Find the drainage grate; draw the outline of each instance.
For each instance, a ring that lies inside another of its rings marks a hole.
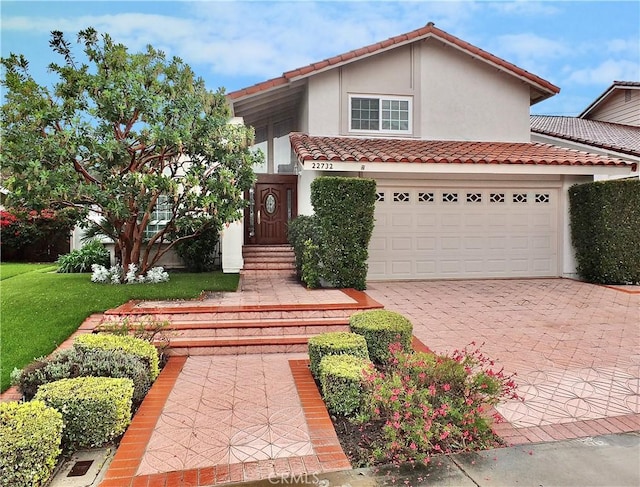
[[[86,474],[93,463],[93,460],[89,460],[85,461],[79,461],[74,464],[70,471],[67,475],[67,477],[80,477]]]

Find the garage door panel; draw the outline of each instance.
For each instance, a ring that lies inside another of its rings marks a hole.
[[[437,215],[433,213],[420,213],[417,215],[416,222],[417,226],[420,231],[424,231],[437,228]]]
[[[400,236],[401,237],[395,237],[391,239],[391,250],[395,251],[412,250],[413,246],[413,241],[414,241],[413,237],[409,236],[404,237]]]
[[[413,215],[409,213],[405,214],[391,214],[391,226],[395,228],[393,229],[400,230],[404,228],[412,229]]]
[[[417,236],[415,240],[416,242],[416,250],[420,251],[431,250],[436,250],[437,246],[437,239],[434,237],[427,237]]]
[[[551,276],[558,275],[557,189],[471,189],[397,188],[383,186],[379,181],[379,192],[385,192],[385,201],[376,203],[376,221],[370,247],[369,279],[393,279]]]
[[[391,270],[393,274],[402,275],[411,275],[412,273],[413,264],[411,260],[393,260],[392,263]]]

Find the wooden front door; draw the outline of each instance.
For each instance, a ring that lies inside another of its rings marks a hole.
[[[297,216],[297,197],[296,192],[297,176],[262,175],[258,179],[253,190],[253,194],[249,196],[251,206],[245,214],[247,243],[259,245],[287,244],[287,223]]]

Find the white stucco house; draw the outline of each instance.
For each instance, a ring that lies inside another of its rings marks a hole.
[[[637,164],[625,159],[531,142],[530,106],[558,93],[560,88],[541,78],[435,27],[431,22],[422,28],[285,73],[281,76],[228,94],[234,114],[256,129],[256,145],[266,153],[266,163],[257,169],[258,178],[243,220],[225,229],[222,239],[223,271],[236,273],[243,268],[242,246],[286,243],[286,223],[300,214],[311,214],[310,185],[314,179],[325,174],[372,178],[378,181],[375,226],[369,249],[369,280],[574,276],[575,264],[570,240],[567,190],[572,184],[591,181],[596,177],[625,177],[637,170]]]
[[[563,116],[531,115],[531,142],[541,142],[572,149],[587,151],[597,154],[624,159],[638,165],[640,161],[640,81],[615,81],[576,117]],[[607,176],[597,175],[596,179],[603,179]],[[640,177],[640,173],[636,168],[635,177]]]

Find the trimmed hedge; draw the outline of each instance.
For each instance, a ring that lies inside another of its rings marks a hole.
[[[396,312],[380,309],[378,310],[370,310],[354,314],[350,318],[349,324],[352,332],[362,335],[366,341],[370,358],[376,363],[382,365],[386,365],[391,355],[389,346],[395,343],[399,343],[404,351],[409,352],[412,350],[412,345],[413,325],[407,318]]]
[[[118,349],[82,348],[75,347],[71,349],[60,351],[49,359],[40,359],[33,362],[23,369],[12,374],[12,383],[18,387],[25,400],[31,400],[41,385],[63,379],[87,376],[101,377],[128,378],[132,380],[134,384],[133,404],[137,407],[142,401],[152,385],[149,375],[148,363],[139,356]]]
[[[61,412],[65,426],[63,431],[62,442],[65,450],[73,451],[79,448],[99,446],[122,434],[130,423],[133,391],[133,382],[129,379],[122,379],[98,377],[80,377],[71,379],[65,379],[42,385],[38,390],[34,399],[39,400]]]
[[[152,382],[156,379],[159,374],[159,358],[157,350],[150,342],[134,337],[123,335],[117,335],[105,333],[99,334],[85,334],[77,336],[74,341],[74,347],[82,349],[100,348],[101,349],[115,349],[138,356],[145,361],[149,368],[149,375]]]
[[[640,283],[640,180],[615,180],[576,185],[569,189],[572,243],[576,251],[577,270],[580,277],[590,282],[608,284],[619,284]]]
[[[368,247],[374,225],[374,215],[376,195],[376,181],[369,179],[338,177],[319,177],[311,183],[311,202],[315,211],[318,235],[317,249],[319,257],[319,276],[332,287],[365,289],[368,269]]]
[[[347,416],[358,412],[361,408],[364,396],[363,379],[364,371],[374,367],[370,360],[352,355],[328,355],[323,357],[320,363],[320,382],[324,400],[330,412]]]
[[[337,355],[346,354],[367,359],[369,359],[366,342],[363,336],[354,333],[346,332],[328,332],[312,337],[308,341],[308,351],[310,362],[310,369],[315,379],[319,378],[320,370],[320,363],[323,357],[329,355]]]
[[[316,288],[320,286],[319,255],[317,220],[315,216],[301,215],[291,221],[288,225],[288,239],[294,250],[296,265],[296,272],[299,279],[309,288]]]
[[[56,465],[57,458],[61,452],[60,448],[63,428],[63,420],[61,414],[41,401],[34,401],[26,403],[8,402],[0,403],[0,485],[4,487],[29,487],[43,485],[50,477]]]

